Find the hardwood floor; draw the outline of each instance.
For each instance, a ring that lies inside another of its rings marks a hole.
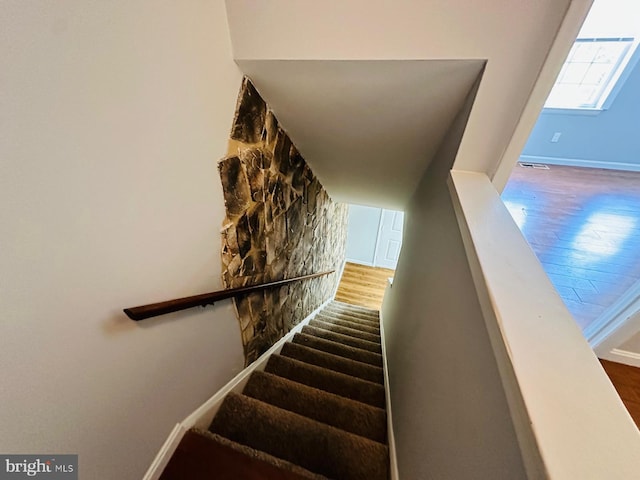
[[[580,325],[584,329],[640,278],[640,172],[632,172],[558,166],[549,166],[549,170],[524,168],[517,165],[501,197],[519,226],[569,310]]]
[[[640,429],[640,368],[630,366],[605,360],[600,360],[602,365],[634,421]]]
[[[379,310],[381,306],[384,293],[387,283],[389,277],[393,277],[395,271],[390,269],[375,267],[371,267],[347,262],[336,295],[336,300],[342,302],[374,309]]]

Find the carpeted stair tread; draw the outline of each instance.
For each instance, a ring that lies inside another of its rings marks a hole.
[[[385,393],[383,385],[368,381],[296,360],[292,358],[274,354],[268,360],[265,368],[266,372],[318,389],[379,408],[385,408]]]
[[[338,301],[334,300],[327,305],[331,307],[359,312],[364,314],[375,315],[379,315],[379,310],[371,308],[359,305],[352,304]]]
[[[380,323],[380,314],[377,310],[365,309],[361,309],[353,305],[349,305],[348,308],[341,307],[334,304],[329,304],[322,310],[329,312],[333,312],[339,314],[346,315],[350,315],[361,320],[368,321],[376,323]],[[346,303],[341,305],[347,305]]]
[[[383,366],[381,355],[377,353],[351,346],[342,344],[330,339],[304,333],[304,328],[302,333],[296,333],[291,342],[300,344],[346,358],[369,364],[380,367]]]
[[[388,480],[388,450],[385,445],[347,432],[243,395],[230,393],[225,398],[211,425],[209,430],[233,441],[267,453],[300,466],[312,472],[336,479],[349,480]]]
[[[210,432],[193,429],[186,432],[162,474],[159,480],[208,480],[212,479],[223,480],[329,480],[324,476],[313,473],[296,465],[268,454],[237,443]]]
[[[338,325],[342,325],[346,327],[369,333],[376,335],[380,335],[380,326],[371,324],[366,324],[362,322],[345,319],[347,317],[338,317],[330,314],[326,314],[323,312],[321,312],[313,318],[330,323],[334,323]]]
[[[371,406],[321,390],[298,383],[276,375],[261,371],[254,371],[243,391],[243,394],[332,426],[370,439],[382,443],[386,443],[386,412],[382,409]]]
[[[325,306],[323,310],[328,310],[332,311],[348,313],[366,320],[379,321],[380,314],[378,310],[361,307],[350,304],[340,304],[332,303]]]
[[[343,318],[347,318],[353,322],[356,323],[367,326],[371,326],[379,329],[380,323],[379,318],[363,318],[357,315],[351,314],[348,312],[334,310],[326,308],[318,312],[325,315]]]
[[[318,315],[338,320],[348,321],[357,325],[369,328],[373,328],[379,330],[380,326],[379,321],[375,321],[363,320],[357,317],[341,312],[336,312],[324,309],[326,310],[319,311]]]
[[[358,337],[371,342],[377,343],[381,343],[380,334],[380,329],[372,327],[366,327],[360,324],[347,321],[348,320],[341,320],[330,317],[327,317],[323,315],[316,315],[309,323],[310,326],[315,322],[321,322],[340,327],[347,328],[352,331],[345,335],[352,335],[357,333]],[[361,333],[367,334],[363,336],[359,335]]]
[[[359,318],[363,320],[367,320],[375,322],[379,322],[379,310],[368,309],[361,307],[357,307],[353,305],[349,304],[341,304],[339,305],[334,303],[326,306],[323,310],[331,311],[348,314]]]
[[[381,337],[376,334],[353,328],[335,323],[327,322],[320,319],[313,319],[307,324],[314,327],[320,328],[356,338],[369,341],[377,344],[381,344]]]
[[[382,353],[381,344],[353,337],[339,333],[308,325],[307,325],[302,328],[301,333],[314,336],[339,343],[345,345],[380,354]]]
[[[329,305],[345,307],[346,308],[350,308],[355,310],[359,310],[365,312],[377,313],[378,311],[377,309],[359,305],[342,302],[334,299],[334,300],[329,303]]]
[[[346,358],[309,347],[296,343],[287,342],[280,351],[280,355],[286,356],[306,363],[325,368],[376,383],[383,384],[384,380],[383,369],[369,364]]]
[[[224,399],[207,432],[194,429],[186,433],[164,471],[160,480],[203,480],[211,478],[228,480],[388,480],[389,468],[387,441],[387,423],[379,311],[333,300],[320,312],[276,354],[269,356],[264,371],[254,370],[241,393],[229,393]]]
[[[379,329],[380,327],[380,323],[376,321],[363,320],[359,318],[343,313],[335,312],[327,310],[323,310],[318,313],[319,315],[327,317],[338,320],[348,321],[359,325],[365,327]]]

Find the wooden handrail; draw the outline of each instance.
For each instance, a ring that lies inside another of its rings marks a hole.
[[[335,272],[335,270],[328,271],[262,284],[223,290],[156,303],[124,309],[124,313],[131,319],[137,321],[198,306],[212,305],[217,301],[234,297],[238,295],[250,293],[257,291],[288,284],[293,282],[305,280],[331,274]]]

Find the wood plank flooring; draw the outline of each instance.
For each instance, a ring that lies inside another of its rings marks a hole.
[[[634,421],[640,429],[640,368],[630,366],[605,360],[600,360],[602,365]]]
[[[387,284],[388,278],[393,277],[395,271],[390,269],[375,267],[371,267],[347,262],[336,294],[336,300],[342,302],[374,309],[379,310],[381,306],[384,293]]]
[[[583,329],[593,321],[640,278],[640,172],[633,172],[549,165],[549,170],[524,168],[517,165],[502,195],[503,200],[571,313]]]

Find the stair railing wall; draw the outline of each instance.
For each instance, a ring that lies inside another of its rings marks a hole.
[[[577,325],[569,313],[487,176],[479,173],[451,171],[450,189],[474,282],[510,409],[528,477],[560,480],[612,478],[635,478],[637,474],[637,460],[640,456],[640,434]]]

